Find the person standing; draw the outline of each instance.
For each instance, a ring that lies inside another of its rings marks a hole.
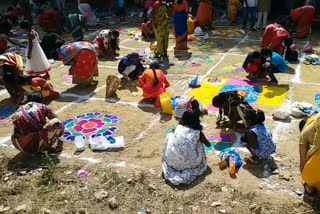
[[[258,14],[256,26],[257,29],[265,29],[267,25],[267,20],[268,14],[270,10],[271,4],[271,0],[260,0],[258,1],[257,10]]]
[[[188,49],[187,44],[188,28],[187,30],[187,16],[189,8],[188,3],[184,0],[176,0],[174,3],[174,29],[176,40],[176,44],[175,49],[182,50],[186,50]]]
[[[168,10],[166,0],[162,0],[156,2],[153,7],[153,22],[155,35],[157,42],[157,48],[156,52],[158,56],[163,57],[168,57],[167,53],[169,36],[169,31],[168,27],[169,27],[168,23],[169,19],[168,14]]]
[[[255,27],[256,17],[256,12],[257,0],[243,0],[243,11],[242,28],[245,29],[247,25],[247,20],[249,15],[250,17],[250,31],[256,31]]]

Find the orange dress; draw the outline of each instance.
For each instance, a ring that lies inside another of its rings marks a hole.
[[[154,71],[156,71],[156,75],[158,78],[158,84],[155,86],[153,86],[153,83],[155,78],[154,73],[152,69],[149,69],[145,71],[139,79],[138,86],[142,88],[143,90],[143,97],[148,98],[157,98],[161,93],[165,92],[165,88],[168,88],[170,85],[169,81],[167,79],[162,70],[158,69]]]
[[[205,1],[201,1],[198,8],[197,15],[197,19],[199,23],[200,27],[210,27],[211,22],[212,18],[212,6],[209,2]]]

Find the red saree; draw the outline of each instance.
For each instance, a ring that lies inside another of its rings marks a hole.
[[[315,13],[315,9],[313,6],[309,5],[294,9],[290,14],[291,19],[297,22],[296,33],[295,37],[298,38],[304,38],[309,34],[311,25],[312,25],[312,21],[314,17]]]
[[[261,44],[262,47],[269,47],[273,50],[272,51],[279,53],[281,55],[285,54],[284,53],[284,48],[285,48],[282,42],[285,37],[290,35],[290,33],[286,30],[285,30],[283,26],[279,24],[271,24],[267,26],[264,32]]]

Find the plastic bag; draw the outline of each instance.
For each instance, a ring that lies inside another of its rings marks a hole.
[[[192,108],[191,103],[192,99],[193,101],[193,96],[191,97],[185,96],[181,96],[176,102],[175,109],[174,113],[175,117],[179,118],[183,118],[182,117],[185,111],[190,110]]]
[[[303,49],[303,52],[306,53],[313,53],[314,50],[312,45],[310,44],[306,44]]]
[[[109,149],[119,149],[124,148],[124,138],[123,136],[115,137],[108,137],[108,140],[106,137],[102,136],[96,136],[98,137],[90,138],[89,141],[89,145],[91,150],[94,151],[105,151]]]
[[[239,153],[236,151],[229,148],[227,149],[222,150],[219,154],[221,160],[226,160],[229,167],[229,158],[232,156],[230,155],[234,155],[235,159],[235,162],[236,168],[240,168],[242,165],[243,164]]]
[[[292,116],[297,117],[301,117],[316,113],[318,112],[312,104],[305,102],[294,102],[291,108],[291,112]]]
[[[201,28],[202,27],[197,27],[196,26],[194,35],[197,36],[202,36],[203,32]]]

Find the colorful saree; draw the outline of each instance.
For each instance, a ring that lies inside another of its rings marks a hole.
[[[98,76],[98,60],[96,55],[94,46],[88,42],[83,41],[79,42],[75,42],[64,45],[60,48],[59,53],[59,57],[62,62],[67,65],[71,64],[70,73],[73,77],[73,83],[88,84],[92,82],[94,76]]]
[[[154,5],[154,22],[153,20],[154,27],[154,31],[157,42],[157,49],[156,51],[158,55],[162,56],[167,55],[168,42],[169,36],[168,22],[169,20],[168,15],[168,11],[167,6],[157,1]]]
[[[199,5],[199,7],[197,13],[197,21],[199,22],[199,26],[203,28],[207,28],[211,27],[212,13],[212,8],[213,10],[212,4],[207,1],[201,1]]]
[[[33,102],[29,102],[18,109],[17,113],[13,116],[13,120],[14,130],[12,137],[12,142],[16,149],[31,155],[34,155],[42,151],[50,148],[57,140],[63,133],[64,129],[62,122],[55,117],[53,111],[47,106],[43,104]],[[47,118],[52,120],[47,123]]]
[[[66,31],[72,34],[73,39],[76,41],[82,40],[84,35],[83,36],[82,28],[85,28],[86,26],[86,20],[84,16],[77,14],[69,14],[66,18],[65,25]]]
[[[162,70],[155,70],[156,74],[158,78],[158,83],[155,87],[153,84],[155,78],[154,73],[152,69],[149,69],[145,71],[139,79],[138,86],[142,88],[143,90],[143,97],[146,98],[157,98],[161,93],[165,92],[165,88],[168,88],[170,85],[169,81],[167,79]]]
[[[282,25],[278,24],[271,24],[267,26],[264,32],[261,44],[262,47],[270,47],[274,53],[275,51],[281,55],[285,54],[284,53],[284,50],[285,48],[282,42],[285,37],[290,35],[290,34]]]
[[[6,65],[11,67],[15,73],[15,78],[19,77],[18,76],[23,74],[23,62],[21,56],[11,53],[6,53],[2,55],[0,55],[0,67]],[[11,83],[9,83],[3,82],[3,83],[11,97],[16,100],[23,94],[23,90],[20,85],[16,84],[15,82]]]
[[[187,17],[188,19],[187,13],[189,8],[188,3],[184,0],[183,0],[181,4],[178,4],[176,0],[174,3],[174,29],[176,40],[176,44],[175,48],[181,50],[185,50],[188,48],[187,45],[188,28],[187,27]]]
[[[295,37],[298,38],[304,38],[309,34],[311,25],[312,25],[312,21],[315,15],[315,9],[313,6],[309,5],[306,6],[302,7],[301,7],[294,10],[290,13],[290,16],[292,20],[296,21],[297,24]]]

